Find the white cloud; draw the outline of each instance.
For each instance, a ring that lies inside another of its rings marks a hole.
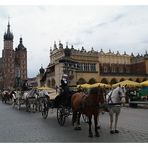
[[[99,50],[102,48],[107,52],[109,48],[116,52],[118,50],[122,52],[126,51],[130,54],[132,51],[136,54],[139,52],[144,53],[148,46],[148,39],[147,41],[148,33],[147,27],[148,25],[148,7],[146,6],[81,6],[59,6],[61,5],[53,6],[51,5],[47,6],[41,5],[43,6],[0,6],[0,20],[1,24],[0,31],[0,49],[3,49],[3,34],[6,29],[7,21],[7,16],[12,17],[10,21],[12,30],[14,35],[14,48],[18,45],[19,41],[19,37],[22,36],[24,45],[28,50],[28,71],[29,77],[37,74],[42,63],[45,68],[49,62],[49,54],[50,46],[53,46],[54,39],[58,42],[60,39],[64,45],[67,41],[72,44],[77,48],[81,48],[83,45],[86,49],[90,49],[93,46],[95,50]]]

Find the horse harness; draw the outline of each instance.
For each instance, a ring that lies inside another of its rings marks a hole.
[[[112,96],[113,90],[112,90],[109,96],[109,98],[107,104],[110,106],[118,106],[122,104],[120,103],[113,103],[111,96]],[[110,102],[112,103],[109,103]]]

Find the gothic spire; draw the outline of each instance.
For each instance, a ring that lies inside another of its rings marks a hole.
[[[8,21],[7,29],[7,33],[6,31],[4,35],[4,40],[13,40],[13,34],[10,30],[10,22]]]

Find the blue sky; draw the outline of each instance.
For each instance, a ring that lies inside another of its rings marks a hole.
[[[116,53],[117,50],[123,54],[125,50],[130,55],[132,51],[136,56],[138,53],[143,54],[148,48],[148,15],[148,6],[118,6],[86,5],[71,5],[67,6],[61,5],[20,5],[4,6],[0,5],[0,56],[3,48],[3,35],[7,28],[8,16],[10,16],[11,31],[13,32],[14,36],[14,49],[18,45],[20,36],[22,36],[24,45],[28,50],[28,76],[31,77],[36,76],[41,65],[46,68],[50,60],[49,55],[50,47],[53,47],[54,40],[58,43],[60,41],[65,45],[67,41],[70,47],[73,44],[76,49],[81,49],[82,45],[86,50],[90,50],[92,46],[95,50],[100,51],[101,47],[106,53],[110,49]]]

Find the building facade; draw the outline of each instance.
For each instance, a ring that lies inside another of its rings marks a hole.
[[[1,67],[0,74],[0,89],[10,89],[15,87],[19,87],[23,81],[27,79],[27,50],[24,46],[23,43],[22,38],[20,38],[20,42],[16,49],[14,51],[13,46],[13,38],[14,38],[13,34],[10,30],[10,25],[8,21],[7,31],[4,34],[4,47],[2,51],[2,56],[0,59],[0,69]]]
[[[133,53],[129,55],[124,52],[124,54],[120,54],[119,52],[115,53],[110,50],[106,53],[101,49],[99,52],[94,50],[93,48],[89,51],[85,50],[83,46],[81,50],[75,49],[72,45],[70,49],[67,44],[65,49],[62,44],[60,41],[58,48],[55,42],[54,45],[53,49],[54,50],[50,49],[50,61],[48,66],[44,73],[45,74],[38,75],[38,81],[39,85],[46,85],[50,87],[55,87],[60,85],[61,78],[62,78],[64,74],[67,74],[68,76],[69,81],[70,85],[75,85],[79,84],[88,83],[92,84],[98,82],[100,82],[108,84],[113,84],[127,79],[139,82],[141,82],[148,79],[148,55],[146,51],[145,55],[140,55],[134,56]]]

